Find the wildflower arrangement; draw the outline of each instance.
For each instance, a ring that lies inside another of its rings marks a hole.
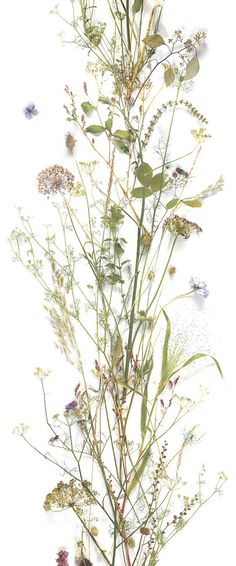
[[[194,188],[194,178],[200,153],[208,139],[207,120],[188,98],[199,68],[199,56],[204,48],[206,34],[203,29],[188,38],[180,28],[169,36],[162,26],[163,6],[162,0],[106,0],[97,4],[90,0],[67,0],[70,15],[65,15],[58,6],[53,10],[69,28],[68,42],[88,52],[87,77],[80,92],[76,94],[66,85],[65,115],[71,131],[65,133],[64,153],[74,157],[72,172],[63,164],[44,163],[37,179],[39,194],[52,200],[52,212],[55,229],[47,225],[45,236],[37,237],[31,219],[19,210],[20,224],[11,234],[10,242],[15,260],[21,262],[39,282],[44,292],[46,310],[56,338],[56,345],[75,370],[76,387],[67,381],[64,406],[51,416],[46,397],[50,372],[37,367],[34,373],[40,379],[45,417],[50,437],[44,452],[34,444],[24,423],[14,431],[56,468],[55,485],[45,497],[43,506],[46,512],[66,510],[74,515],[82,534],[76,542],[75,563],[79,566],[92,566],[97,563],[112,566],[154,566],[160,562],[163,550],[212,496],[221,491],[226,476],[220,473],[214,486],[205,487],[204,469],[192,470],[190,478],[183,464],[189,447],[199,440],[196,424],[191,421],[192,412],[206,396],[202,388],[190,398],[185,391],[186,379],[199,361],[210,361],[221,377],[221,368],[216,358],[208,351],[195,349],[176,332],[173,305],[181,319],[183,301],[206,300],[209,293],[206,282],[189,272],[186,288],[170,298],[172,282],[178,277],[178,255],[183,254],[193,238],[204,238],[204,226],[198,224],[204,200],[222,189],[223,179],[200,191]],[[192,136],[192,148],[181,155],[174,146],[175,121],[183,111]],[[68,551],[58,550],[56,564],[68,566]],[[31,102],[23,111],[28,120],[39,113]],[[80,161],[80,144],[86,144],[88,160]]]

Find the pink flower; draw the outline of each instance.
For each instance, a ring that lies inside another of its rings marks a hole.
[[[57,556],[56,562],[58,566],[69,566],[68,560],[67,559],[69,555],[69,553],[68,552],[64,550],[60,550],[58,553],[58,558]]]

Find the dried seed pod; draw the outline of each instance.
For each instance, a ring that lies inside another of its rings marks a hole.
[[[68,150],[72,153],[76,144],[76,140],[75,139],[71,133],[67,133],[66,135],[65,144]]]
[[[140,528],[140,533],[143,535],[149,535],[150,533],[150,529],[147,527],[144,526]]]

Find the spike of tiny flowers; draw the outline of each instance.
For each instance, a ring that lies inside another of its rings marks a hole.
[[[68,558],[69,554],[67,551],[62,549],[57,553],[57,557],[56,562],[58,566],[69,566]]]
[[[72,401],[65,406],[65,411],[68,412],[72,410],[72,411],[76,409],[77,407],[77,402],[78,401],[74,400]]]

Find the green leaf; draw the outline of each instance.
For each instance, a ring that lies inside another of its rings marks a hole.
[[[135,137],[132,131],[122,130],[119,129],[115,131],[113,135],[116,139],[117,138],[124,140],[130,141],[134,141]]]
[[[85,114],[88,114],[92,112],[95,108],[96,107],[89,102],[90,101],[86,101],[82,103],[81,102],[81,106]]]
[[[199,63],[197,55],[195,55],[188,63],[186,69],[185,80],[190,80],[196,76],[198,74],[199,70]]]
[[[166,330],[163,348],[162,353],[162,379],[164,379],[167,377],[166,374],[166,370],[168,359],[168,354],[169,342],[171,334],[171,325],[170,320],[167,314],[163,308],[162,311],[166,320]]]
[[[148,462],[151,455],[151,450],[149,446],[145,451],[143,456],[141,460],[141,464],[136,468],[134,468],[133,473],[134,476],[128,486],[127,492],[129,496],[131,492],[135,488],[143,474],[146,466]]]
[[[156,192],[161,190],[166,184],[169,178],[162,173],[157,173],[159,174],[154,175],[151,181],[150,186],[152,192]]]
[[[138,188],[134,188],[131,192],[132,196],[134,196],[136,198],[145,198],[150,196],[154,193],[149,189],[144,187],[136,187]]]
[[[172,68],[170,66],[164,73],[164,80],[167,87],[171,85],[174,82],[175,78],[175,74]]]
[[[105,126],[107,130],[111,133],[112,126],[113,122],[112,118],[108,118],[105,123]]]
[[[166,204],[166,209],[168,210],[173,208],[180,202],[182,201],[179,201],[179,198],[175,198],[171,200]]]
[[[122,339],[120,335],[117,339],[114,350],[114,353],[112,361],[112,369],[117,365],[120,359],[120,358],[122,351]]]
[[[105,131],[105,128],[103,126],[97,125],[92,125],[88,127],[87,127],[85,131],[88,133],[92,133],[93,134],[98,135]]]
[[[114,139],[116,147],[123,153],[128,154],[129,154],[129,148],[125,143],[118,139]]]
[[[158,35],[150,35],[144,38],[143,41],[148,47],[152,48],[152,49],[160,46],[165,44],[164,40],[163,39],[160,35],[156,34]]]
[[[146,438],[145,437],[146,431],[146,425],[148,410],[147,406],[148,398],[148,387],[151,374],[153,367],[153,358],[151,358],[147,361],[148,367],[147,371],[144,367],[144,370],[143,374],[148,373],[146,380],[143,396],[141,406],[141,431],[142,439]]]
[[[202,206],[202,202],[200,200],[196,199],[185,199],[181,201],[186,205],[190,206],[191,207],[198,207],[198,208]]]
[[[135,172],[137,178],[144,187],[149,187],[152,179],[153,173],[153,171],[149,164],[143,162],[142,164],[137,167]]]
[[[215,357],[209,354],[203,353],[198,353],[193,355],[183,364],[183,365],[176,370],[172,372],[170,376],[168,377],[170,378],[175,374],[192,363],[196,360],[204,357],[208,357],[213,361],[217,368],[223,380],[223,374],[219,363]]]
[[[110,100],[110,99],[102,95],[100,96],[99,96],[98,100],[103,104],[107,104],[109,105],[111,101]]]
[[[143,1],[145,0],[134,0],[134,2],[132,8],[133,13],[138,13],[141,9],[143,6]]]

